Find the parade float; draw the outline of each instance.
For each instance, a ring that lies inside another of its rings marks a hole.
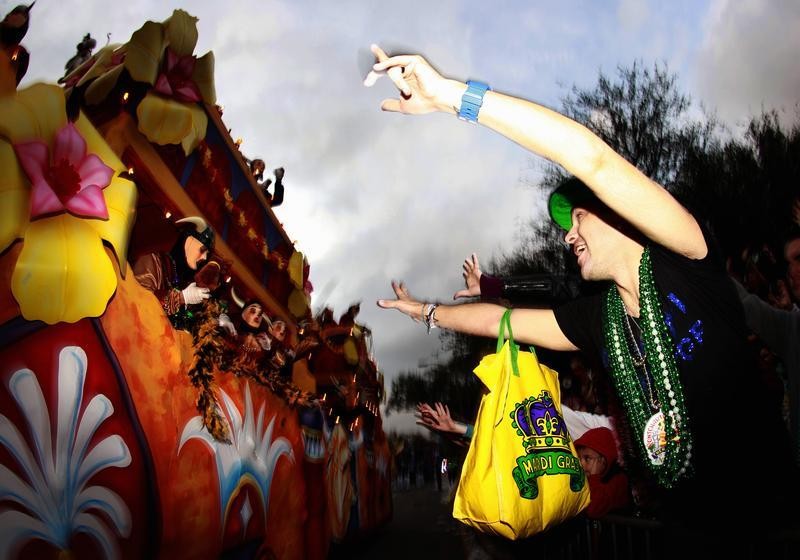
[[[59,82],[18,88],[29,58],[22,43],[30,9],[22,5],[2,22],[17,33],[3,35],[0,57],[0,479],[0,558],[207,558],[212,557],[325,558],[332,542],[358,538],[391,518],[390,456],[378,408],[384,397],[383,379],[373,360],[370,329],[356,321],[357,305],[335,321],[329,309],[314,317],[310,308],[309,262],[293,245],[273,211],[271,196],[225,126],[215,98],[213,53],[196,56],[197,19],[179,9],[163,22],[146,21],[125,44],[109,45],[92,55],[88,34]],[[151,254],[165,254],[182,232],[213,249],[193,280],[211,296],[195,306],[185,302],[176,313],[140,280],[132,264]],[[272,371],[243,368],[222,326],[221,314],[237,318],[243,301],[257,304],[266,323],[284,325],[280,343],[273,341]]]

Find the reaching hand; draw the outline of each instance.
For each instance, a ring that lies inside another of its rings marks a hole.
[[[181,292],[183,297],[184,303],[188,305],[200,304],[203,300],[210,298],[209,289],[197,287],[196,283],[192,282]]]
[[[235,327],[231,320],[227,314],[221,313],[218,319],[218,323],[220,327],[225,329],[229,334],[230,336],[235,337],[237,334]]]
[[[391,309],[395,309],[407,315],[417,322],[422,320],[423,303],[412,298],[404,284],[392,281],[391,285],[397,298],[393,300],[383,299],[376,301],[379,307]]]
[[[378,45],[372,45],[371,49],[378,61],[364,81],[365,86],[370,87],[384,74],[390,78],[400,92],[401,99],[385,99],[381,105],[381,110],[413,114],[424,114],[439,110],[454,113],[460,102],[465,86],[456,81],[446,79],[433,69],[425,59],[418,55],[401,55],[389,57]]]
[[[466,259],[464,262],[462,275],[465,281],[466,289],[456,292],[453,297],[454,300],[465,297],[476,297],[481,295],[480,280],[482,273],[477,256],[474,252],[470,258]]]
[[[422,403],[417,406],[417,416],[419,419],[416,424],[422,425],[429,429],[448,433],[463,434],[465,430],[452,420],[448,407],[438,402],[432,407],[426,403]]]

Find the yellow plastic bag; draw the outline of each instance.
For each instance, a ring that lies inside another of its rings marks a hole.
[[[576,515],[588,505],[590,497],[588,485],[561,413],[559,382],[556,372],[540,364],[533,353],[520,351],[513,341],[509,309],[501,321],[497,353],[485,357],[474,371],[488,389],[482,398],[472,440],[463,466],[452,515],[464,523],[486,533],[496,534],[512,540],[531,536]],[[509,340],[504,342],[505,327],[509,334]]]

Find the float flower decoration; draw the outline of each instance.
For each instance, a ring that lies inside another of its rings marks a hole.
[[[180,144],[188,156],[205,136],[208,119],[200,102],[215,105],[216,96],[213,78],[214,58],[210,51],[198,59],[193,53],[198,37],[196,24],[198,20],[183,10],[178,9],[163,23],[148,21],[132,35],[128,43],[121,46],[106,47],[97,54],[95,61],[74,85],[79,88],[85,88],[84,98],[88,104],[99,104],[113,92],[124,71],[137,83],[149,85],[149,89],[136,108],[139,130],[152,142],[159,145]]]
[[[125,167],[90,122],[81,114],[74,124],[67,120],[64,91],[55,85],[37,84],[24,90],[0,98],[0,252],[22,237],[23,245],[12,272],[12,291],[24,318],[53,324],[61,321],[74,322],[82,318],[101,315],[117,286],[117,274],[103,244],[104,239],[114,249],[121,274],[125,275],[128,240],[135,216],[136,188],[132,182],[120,176]]]
[[[84,97],[88,104],[94,105],[103,101],[114,88],[120,76],[125,68],[124,63],[127,49],[126,45],[112,44],[103,48],[88,61],[76,69],[70,74],[64,78],[64,88],[74,87],[79,88],[88,84]]]
[[[124,64],[133,80],[147,83],[153,86],[137,107],[138,128],[150,141],[160,145],[181,144],[186,154],[191,153],[205,136],[207,125],[207,117],[199,101],[215,104],[215,92],[213,80],[214,54],[209,52],[199,59],[193,55],[198,36],[196,25],[198,19],[181,10],[176,10],[163,24],[147,22],[131,36]]]
[[[92,539],[106,558],[121,558],[119,540],[130,536],[132,529],[131,513],[124,500],[109,487],[89,483],[97,474],[109,468],[127,468],[132,462],[131,452],[120,434],[100,435],[102,424],[114,414],[114,406],[104,394],[97,394],[84,406],[86,396],[84,392],[88,362],[84,350],[76,345],[62,349],[59,355],[56,406],[49,407],[35,373],[27,368],[17,370],[8,381],[8,390],[20,411],[32,444],[27,443],[22,430],[8,417],[0,413],[0,444],[19,466],[21,475],[0,464],[0,500],[13,503],[22,509],[6,509],[0,512],[0,558],[13,558],[28,541],[44,540],[62,551],[60,557],[71,557],[70,544],[73,536],[82,532]]]

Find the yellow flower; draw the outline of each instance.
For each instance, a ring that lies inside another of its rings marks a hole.
[[[34,142],[42,142],[52,155],[58,131],[68,125],[63,89],[53,85],[38,84],[14,94],[0,97],[0,252],[20,237],[25,239],[12,275],[12,292],[20,307],[23,317],[52,324],[62,321],[73,322],[85,317],[101,315],[116,288],[117,277],[103,243],[107,241],[115,252],[121,272],[125,275],[128,239],[135,215],[136,189],[133,183],[117,175],[126,169],[91,123],[82,114],[73,125],[86,144],[86,154],[93,154],[114,171],[110,181],[102,191],[109,219],[87,218],[65,210],[31,218],[31,182],[18,160],[13,146]]]
[[[138,129],[152,142],[162,145],[169,144],[181,144],[186,154],[194,150],[205,135],[207,124],[207,117],[203,108],[197,103],[201,100],[209,104],[215,104],[215,92],[213,78],[214,57],[210,51],[198,60],[193,54],[198,38],[196,25],[197,19],[182,10],[176,10],[164,23],[147,22],[131,36],[124,64],[134,81],[149,83],[153,87],[137,106]]]
[[[121,46],[109,46],[96,53],[94,64],[81,76],[73,77],[78,87],[86,86],[84,98],[89,105],[99,104],[114,92],[119,78],[125,70],[134,81],[152,86],[136,108],[139,130],[152,142],[160,145],[181,144],[187,156],[206,135],[208,119],[200,101],[212,105],[216,102],[214,80],[214,54],[209,52],[199,59],[193,53],[198,38],[197,19],[179,8],[163,23],[148,21],[132,35],[129,42]]]
[[[86,102],[91,105],[100,104],[112,92],[124,68],[124,61],[127,48],[125,45],[108,45],[99,51],[94,57],[94,62],[84,75],[79,77],[75,86],[80,87],[90,82],[84,95]]]

